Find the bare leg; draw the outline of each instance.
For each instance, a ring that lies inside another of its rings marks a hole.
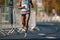
[[[25,19],[26,11],[22,11],[22,22],[23,28],[25,25]]]
[[[25,16],[22,16],[22,24],[24,28],[25,25]]]
[[[26,34],[28,30],[28,26],[30,15],[31,14],[26,14],[26,21],[25,19],[26,23],[25,27],[26,25]]]

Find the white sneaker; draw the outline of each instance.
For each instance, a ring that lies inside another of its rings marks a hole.
[[[21,27],[24,29],[26,29],[26,27]]]
[[[27,37],[27,33],[25,33],[24,37],[26,38]]]
[[[22,28],[20,31],[22,31],[20,32],[24,31],[26,30]]]
[[[25,31],[25,27],[22,27],[20,31]]]
[[[22,29],[22,31],[25,31],[25,29]]]
[[[36,30],[40,31],[41,30],[37,27],[33,28],[31,28],[31,31],[35,31]]]

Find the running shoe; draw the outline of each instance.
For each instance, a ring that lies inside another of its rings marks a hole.
[[[27,36],[27,33],[25,33],[24,38],[28,37]]]

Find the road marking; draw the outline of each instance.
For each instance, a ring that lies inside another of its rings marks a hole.
[[[37,35],[44,36],[47,34],[41,33],[40,33]]]
[[[56,39],[56,37],[47,37],[49,36],[43,38],[53,39]]]

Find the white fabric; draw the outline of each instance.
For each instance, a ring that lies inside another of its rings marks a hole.
[[[25,5],[25,8],[21,10],[23,11],[25,11],[29,10],[29,6],[28,3],[29,5],[28,1],[24,2],[22,0],[21,4],[23,8]]]

